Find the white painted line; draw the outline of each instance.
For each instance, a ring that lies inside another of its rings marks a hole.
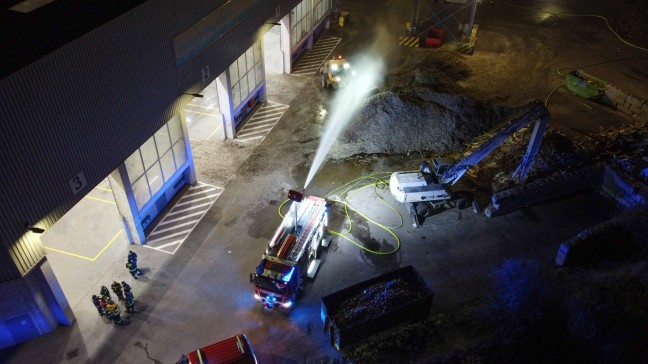
[[[194,216],[199,215],[204,213],[204,211],[201,211],[197,212],[186,215],[176,218],[171,219],[165,218],[164,220],[160,222],[156,228],[166,224],[172,223],[175,221],[181,220],[187,218]],[[153,230],[152,233],[153,233],[157,230]]]
[[[195,188],[190,190],[181,198],[181,200],[185,198],[187,196],[192,196],[199,193],[206,192],[210,192],[216,190],[215,188],[199,189]]]
[[[249,137],[237,139],[234,140],[237,140],[241,142],[244,142],[253,141],[257,139],[263,138],[266,135],[260,135],[262,136]]]
[[[216,198],[220,195],[218,194],[212,194],[214,195],[209,195],[194,199],[184,202],[180,202],[173,207],[172,211],[176,209],[175,208],[179,206],[183,206],[189,204],[199,201],[207,199]]]
[[[197,221],[198,220],[194,220],[192,221],[191,221],[180,224],[175,225],[169,228],[157,230],[157,229],[160,225],[157,226],[156,229],[153,230],[149,236],[149,238],[152,237],[157,234],[160,233],[168,231],[173,230],[180,227],[191,224],[195,224]]]
[[[166,216],[176,215],[185,211],[187,210],[173,211],[173,210]],[[214,201],[198,205],[192,207],[192,209],[204,206],[210,205]]]
[[[165,236],[161,238],[148,241],[147,240],[147,244],[149,244],[162,241],[168,239],[172,237],[188,234],[191,230],[192,229],[188,229],[183,231]]]
[[[185,240],[177,240],[169,243],[154,247],[154,249],[158,250],[162,250],[162,249],[173,245],[180,244]]]
[[[174,253],[170,252],[164,250],[160,250],[153,247],[147,246],[149,245],[144,245],[144,247],[155,250],[161,252],[171,255],[174,255],[172,254]]]

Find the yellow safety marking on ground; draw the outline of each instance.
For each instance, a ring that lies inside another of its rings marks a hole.
[[[186,104],[189,106],[193,106],[200,107],[212,110],[216,110],[216,108],[214,107],[207,106],[196,104],[188,103],[190,104]]]
[[[420,41],[418,37],[408,37],[403,36],[399,37],[399,45],[403,46],[412,47],[419,47],[419,45]]]
[[[112,244],[123,231],[124,230],[119,230],[114,236],[94,258],[91,258],[80,255],[73,253],[57,249],[48,247],[45,247],[46,250],[49,250],[57,252],[75,257],[91,261],[95,262],[94,261]]]
[[[186,110],[186,109],[183,111],[192,113],[197,114],[211,116],[217,116],[219,115],[213,114],[203,113],[190,110]]]
[[[103,202],[113,204],[117,204],[113,201],[111,201],[94,197],[90,196],[86,196],[83,198],[86,198]]]
[[[207,139],[211,139],[212,135],[213,136],[219,129],[220,131],[221,125],[218,125],[218,127],[209,135]]]
[[[95,187],[95,189],[101,190],[105,191],[112,192],[112,190],[108,188],[99,187]]]

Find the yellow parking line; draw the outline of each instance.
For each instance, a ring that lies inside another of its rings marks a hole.
[[[91,261],[94,261],[95,259],[68,252],[56,249],[55,248],[45,247],[46,250],[49,250],[72,256],[83,259]]]
[[[113,204],[117,204],[113,201],[111,201],[98,198],[90,196],[85,196],[84,198],[92,199],[95,200],[108,203]]]
[[[189,104],[186,105],[200,107],[212,110],[216,110],[216,108],[202,105],[189,103]]]
[[[220,130],[221,126],[220,124],[208,137],[207,139],[211,139],[212,136],[219,130]]]
[[[99,187],[95,187],[95,189],[101,190],[105,191],[112,192],[112,190],[108,188]]]
[[[91,258],[80,255],[73,253],[57,249],[48,247],[45,247],[45,249],[58,252],[64,254],[83,259],[88,260],[94,262],[117,238],[123,231],[124,230],[119,230],[114,236],[94,258]]]
[[[188,110],[184,109],[186,110],[183,111],[192,113],[197,114],[211,116],[217,116],[219,115],[213,114],[204,113]]]
[[[93,260],[93,261],[97,259],[113,242],[113,241],[117,239],[117,238],[123,231],[124,230],[119,230],[114,236],[102,250],[97,254]]]

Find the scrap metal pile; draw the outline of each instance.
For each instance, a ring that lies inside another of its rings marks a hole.
[[[369,286],[357,294],[345,300],[340,306],[337,312],[332,316],[340,328],[345,328],[355,324],[378,316],[425,296],[426,292],[419,286],[412,284],[401,278],[380,282]]]
[[[593,160],[612,163],[642,182],[648,185],[648,132],[646,124],[640,123],[633,125],[627,125],[622,128],[617,129],[603,130],[595,134],[590,134],[585,138],[576,143],[578,148],[591,155]]]

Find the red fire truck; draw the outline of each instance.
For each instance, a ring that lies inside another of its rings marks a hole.
[[[321,261],[318,257],[320,246],[328,247],[330,240],[330,236],[327,232],[327,204],[324,198],[310,196],[305,198],[298,192],[290,191],[289,196],[292,200],[289,211],[285,215],[282,222],[267,247],[255,272],[250,274],[250,281],[254,286],[255,298],[261,302],[264,308],[271,310],[278,306],[288,309],[300,295],[303,289],[303,283],[306,278],[314,278]]]

